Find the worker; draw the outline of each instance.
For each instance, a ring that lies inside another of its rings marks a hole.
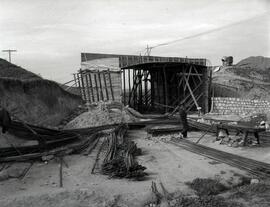
[[[5,108],[1,107],[0,108],[0,125],[2,128],[2,133],[5,133],[8,129],[11,123],[11,119],[9,113]]]
[[[180,118],[183,128],[183,129],[182,133],[184,138],[187,138],[188,127],[187,116],[186,109],[184,105],[185,104],[180,104],[179,108],[179,112]]]

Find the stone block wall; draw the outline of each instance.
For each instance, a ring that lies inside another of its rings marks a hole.
[[[216,97],[212,98],[212,104],[213,104],[211,112],[215,113],[228,115],[231,114],[245,115],[259,113],[269,113],[270,111],[270,104],[268,101],[260,100],[253,100],[245,99],[230,97]]]

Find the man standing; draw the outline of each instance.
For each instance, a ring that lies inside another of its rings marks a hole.
[[[2,128],[2,133],[5,133],[8,129],[10,125],[11,121],[11,119],[8,111],[4,108],[0,107],[0,125]]]
[[[188,124],[187,119],[187,115],[185,106],[182,104],[180,104],[179,109],[179,113],[181,122],[183,126],[183,130],[182,133],[184,138],[187,138]]]

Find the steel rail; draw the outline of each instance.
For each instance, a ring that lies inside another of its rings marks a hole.
[[[169,143],[182,148],[189,151],[218,161],[247,171],[257,176],[262,177],[270,177],[270,164],[247,158],[237,155],[229,153],[215,149],[198,144],[196,144],[186,140],[182,140],[179,142],[169,141]]]

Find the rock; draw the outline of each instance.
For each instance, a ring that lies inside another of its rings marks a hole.
[[[7,170],[9,178],[20,178],[18,177],[22,176],[26,169],[30,167],[30,163],[16,163],[14,164],[9,168]]]
[[[250,180],[250,184],[258,184],[259,182],[259,180],[254,178]]]
[[[169,204],[171,206],[175,206],[177,203],[177,201],[178,200],[174,199],[170,201]]]
[[[46,156],[42,156],[42,161],[48,161],[53,159],[54,157],[54,155],[48,155]]]
[[[234,147],[238,147],[238,142],[233,142],[231,146]]]
[[[30,167],[30,163],[16,163],[14,164],[8,168],[4,170],[3,169],[0,173],[0,181],[2,181],[6,180],[10,178],[18,178],[22,176],[25,172],[26,169]]]
[[[8,179],[9,178],[8,174],[6,170],[4,170],[0,172],[0,181],[3,181]]]

